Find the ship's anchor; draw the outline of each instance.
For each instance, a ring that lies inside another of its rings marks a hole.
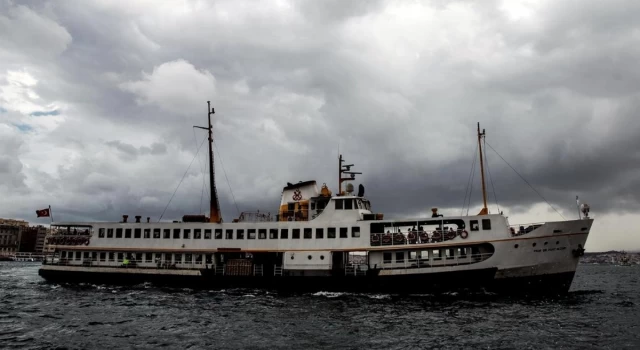
[[[577,249],[571,250],[575,258],[576,256],[576,258],[584,255],[585,249],[581,246],[583,245],[579,244]]]

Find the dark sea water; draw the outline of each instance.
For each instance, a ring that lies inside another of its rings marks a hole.
[[[146,285],[130,288],[89,285],[60,285],[47,283],[37,275],[38,263],[0,262],[0,348],[13,349],[228,349],[510,349],[640,349],[640,266],[624,267],[597,265],[581,265],[569,295],[558,299],[520,299],[490,295],[462,296],[453,294],[438,298],[428,295],[409,296],[320,293],[295,296],[286,296],[249,290],[197,291],[186,289],[161,289]]]

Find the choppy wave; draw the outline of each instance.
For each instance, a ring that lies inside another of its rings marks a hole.
[[[411,348],[526,349],[582,349],[595,348],[630,349],[640,348],[640,292],[640,267],[617,269],[603,265],[580,267],[571,292],[565,296],[554,298],[521,298],[500,296],[488,293],[431,295],[427,294],[408,295],[321,292],[298,295],[280,295],[274,292],[243,289],[214,290],[156,287],[149,284],[127,287],[92,284],[54,284],[43,281],[37,274],[38,264],[7,262],[0,265],[0,347],[14,349],[44,349],[51,348],[84,349],[119,348],[262,349],[407,349]]]

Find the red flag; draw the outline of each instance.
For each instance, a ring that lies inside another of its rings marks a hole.
[[[49,208],[45,208],[47,209],[36,210],[37,217],[49,217],[50,215],[50,210]]]

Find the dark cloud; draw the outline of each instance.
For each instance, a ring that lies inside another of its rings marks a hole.
[[[208,3],[181,1],[127,3],[96,1],[78,3],[24,1],[20,6],[8,1],[0,3],[0,124],[7,125],[0,142],[3,183],[15,184],[18,205],[3,204],[4,214],[30,218],[34,207],[54,203],[54,212],[67,219],[115,220],[125,213],[158,219],[190,166],[162,219],[175,219],[184,214],[207,210],[206,144],[191,162],[207,133],[192,126],[206,124],[206,100],[215,106],[216,177],[224,215],[229,221],[240,210],[276,210],[283,184],[316,178],[336,192],[338,151],[364,173],[360,178],[376,209],[394,217],[428,212],[434,205],[454,215],[462,212],[476,141],[476,121],[487,129],[487,142],[563,215],[574,217],[576,194],[593,204],[594,210],[607,216],[640,210],[640,192],[637,185],[640,123],[636,117],[640,76],[636,63],[640,55],[636,20],[640,7],[632,2],[500,2],[444,1],[399,3],[387,1],[262,2],[248,6],[235,1]],[[493,190],[504,213],[526,217],[559,218],[553,211],[538,212],[542,199],[489,148],[488,156],[490,202],[494,202]],[[479,175],[476,170],[470,202],[470,214],[481,206]]]

